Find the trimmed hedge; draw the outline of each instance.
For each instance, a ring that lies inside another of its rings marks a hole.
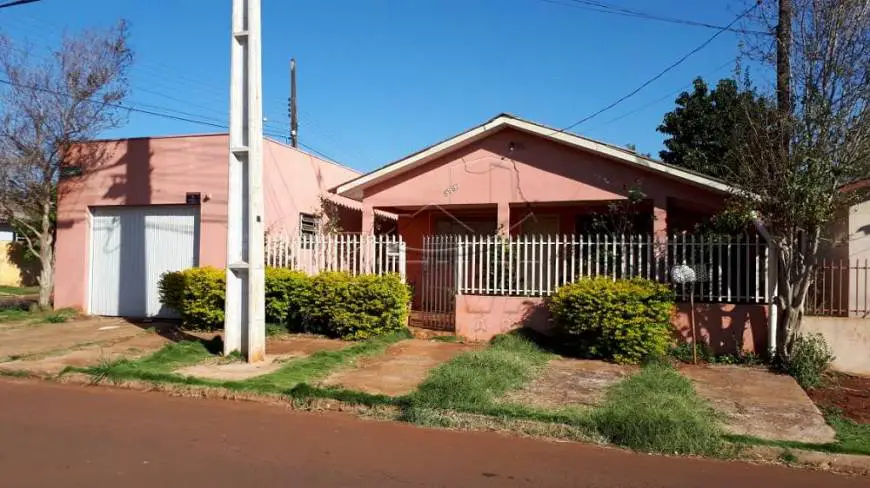
[[[311,277],[299,272],[285,269],[267,268],[265,280],[266,296],[265,310],[267,323],[279,324],[290,331],[318,333],[350,340],[364,339],[406,329],[411,295],[409,289],[396,274],[352,276],[346,273],[330,272]],[[224,318],[225,284],[225,271],[212,268],[194,268],[178,272],[166,273],[161,277],[160,290],[162,303],[180,313],[185,327],[211,329],[222,327]]]
[[[159,284],[160,299],[163,304],[179,313],[185,326],[196,329],[216,329],[223,326],[224,314],[226,275],[224,270],[210,267],[192,268],[177,272],[166,273],[162,275]]]
[[[283,268],[266,268],[265,273],[265,315],[267,323],[279,325],[292,331],[303,331],[302,326],[303,320],[301,312],[310,295],[311,289],[311,280],[307,275],[301,272]],[[308,332],[318,332],[312,330]]]
[[[674,307],[674,294],[668,286],[647,280],[637,279],[617,281],[604,277],[581,280],[558,289],[551,300],[550,309],[555,322],[580,350],[581,354],[605,359],[620,363],[637,363],[647,358],[665,355],[671,340],[670,318]]]

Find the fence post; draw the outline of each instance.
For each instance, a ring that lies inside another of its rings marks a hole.
[[[463,275],[465,271],[464,266],[464,249],[462,236],[457,236],[456,243],[457,248],[456,251],[456,271],[455,276],[456,284],[455,289],[457,295],[463,295]]]
[[[767,269],[767,294],[769,302],[768,321],[768,347],[771,358],[775,357],[777,353],[778,319],[778,308],[777,304],[778,290],[778,254],[772,241],[768,236]]]
[[[398,251],[398,260],[399,272],[402,282],[407,283],[406,270],[406,244],[403,239],[399,236]]]

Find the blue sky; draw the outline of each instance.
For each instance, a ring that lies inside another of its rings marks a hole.
[[[557,127],[567,126],[616,100],[714,34],[714,30],[597,13],[552,3],[561,0],[263,0],[264,110],[268,132],[287,133],[288,58],[297,58],[301,142],[334,159],[361,170],[370,170],[505,112]],[[151,110],[181,112],[198,119],[226,124],[229,68],[230,0],[45,0],[13,8],[0,12],[0,29],[15,39],[29,39],[35,50],[47,50],[63,31],[110,24],[122,16],[130,21],[136,61],[131,77],[132,94],[127,103]],[[686,88],[697,74],[713,80],[729,75],[738,54],[738,35],[726,32],[699,53],[621,105],[577,127],[575,132],[616,144],[635,143],[640,151],[658,154],[663,136],[655,131],[664,113],[672,108],[676,91]],[[724,25],[745,8],[743,0],[606,0],[622,7]],[[106,135],[111,137],[211,132],[217,129],[133,113],[127,125]]]

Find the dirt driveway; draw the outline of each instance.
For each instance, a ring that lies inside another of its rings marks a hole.
[[[120,357],[137,357],[157,350],[170,341],[153,331],[149,331],[146,326],[157,326],[162,324],[137,324],[123,319],[109,318],[84,318],[63,323],[11,326],[0,329],[0,369],[7,371],[26,371],[37,375],[57,373],[67,366],[84,366],[98,363],[101,359],[114,359]]]

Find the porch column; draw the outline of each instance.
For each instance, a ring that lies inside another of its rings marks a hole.
[[[497,209],[497,231],[500,236],[508,236],[510,233],[510,208],[508,202],[499,202]]]
[[[374,234],[374,210],[372,206],[367,204],[363,204],[362,214],[361,229],[361,233],[365,235],[370,235]]]
[[[665,242],[668,238],[668,222],[666,199],[662,198],[658,198],[654,200],[653,219],[653,232],[656,242]]]
[[[655,278],[659,280],[668,280],[668,275],[667,265],[668,261],[668,250],[667,246],[668,236],[667,213],[666,198],[657,198],[654,200],[653,217],[653,229],[655,263]]]

